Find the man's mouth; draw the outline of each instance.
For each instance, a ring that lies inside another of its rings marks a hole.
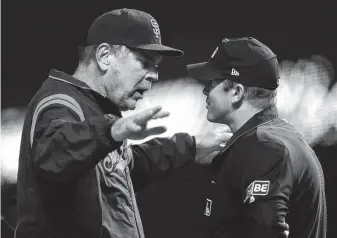
[[[145,90],[138,89],[140,90],[136,90],[133,95],[135,97],[138,99],[142,99],[143,98],[143,94],[147,91]]]

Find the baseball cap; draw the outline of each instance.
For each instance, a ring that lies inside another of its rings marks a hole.
[[[145,12],[139,10],[123,8],[110,11],[98,17],[91,25],[89,29],[86,41],[86,45],[90,45],[104,43],[119,45],[124,45],[131,48],[141,49],[151,51],[159,52],[163,55],[170,56],[183,56],[183,51],[162,45],[161,40],[161,36],[159,26],[156,20],[152,16]]]
[[[241,38],[224,38],[215,50],[208,61],[200,63],[187,65],[187,71],[190,76],[198,80],[229,79],[233,81],[247,86],[251,86],[275,90],[279,84],[279,68],[276,55],[264,44],[252,37],[243,37]]]

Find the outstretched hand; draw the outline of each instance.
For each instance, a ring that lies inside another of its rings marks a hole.
[[[147,123],[151,120],[162,118],[169,116],[169,112],[162,110],[161,106],[157,106],[152,108],[145,110],[134,115],[118,119],[111,127],[111,135],[114,140],[120,142],[126,139],[137,140],[144,139],[149,136],[162,134],[168,129],[164,126],[160,126],[149,128],[147,127]]]

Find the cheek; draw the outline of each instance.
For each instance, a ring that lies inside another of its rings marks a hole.
[[[138,67],[126,67],[123,69],[123,73],[121,79],[124,86],[125,90],[129,92],[133,91],[138,84],[141,83],[141,82],[144,77],[146,73],[147,72],[143,69]]]
[[[229,99],[227,94],[222,90],[215,90],[210,93],[209,98],[211,106],[211,112],[215,114],[221,114],[225,113],[228,109],[229,105]]]
[[[213,109],[214,108],[218,108],[220,106],[221,102],[221,96],[222,96],[219,91],[218,93],[218,91],[216,87],[215,89],[210,92],[209,97],[209,101]]]

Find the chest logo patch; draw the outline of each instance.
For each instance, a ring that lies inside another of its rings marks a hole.
[[[130,149],[125,147],[127,146],[122,146],[121,149],[118,149],[111,152],[106,156],[102,162],[103,167],[105,171],[109,174],[112,174],[113,171],[118,170],[123,173],[124,173],[125,169],[131,162],[131,157],[127,156],[126,150]]]

